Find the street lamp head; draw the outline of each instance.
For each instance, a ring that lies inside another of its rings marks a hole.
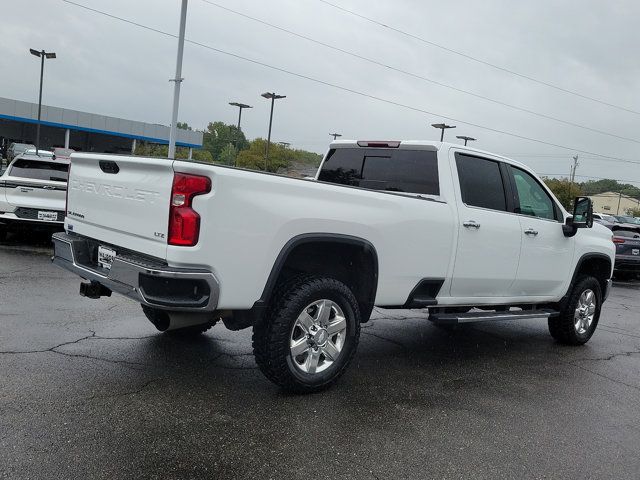
[[[342,135],[343,134],[335,133],[330,133],[329,135],[334,137],[335,140],[337,137],[341,137]]]
[[[476,141],[477,139],[472,137],[461,135],[460,136],[456,136],[456,138],[467,141]]]
[[[44,56],[45,58],[50,59],[54,59],[57,57],[56,56],[55,52],[45,52],[44,50],[40,51],[33,49],[29,49],[30,53],[35,56],[40,57]]]
[[[261,94],[261,96],[267,99],[273,99],[275,100],[285,98],[287,97],[284,95],[279,95],[275,93],[267,92]]]
[[[456,126],[448,125],[443,123],[439,123],[437,124],[431,124],[432,127],[439,129],[445,129],[456,128]]]
[[[246,104],[235,102],[229,102],[229,105],[233,106],[238,107],[241,109],[250,108],[254,108],[251,106]]]
[[[30,49],[30,53],[35,56],[39,57],[41,56],[41,52],[37,50],[33,49]]]
[[[47,59],[55,59],[56,57],[56,56],[55,52],[48,52],[50,53],[45,52],[45,55]]]

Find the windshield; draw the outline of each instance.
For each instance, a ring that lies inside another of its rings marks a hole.
[[[14,177],[64,182],[68,181],[68,165],[66,164],[34,160],[19,159],[11,167],[9,171],[9,175]]]

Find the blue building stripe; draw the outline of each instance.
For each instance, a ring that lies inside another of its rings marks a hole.
[[[168,140],[157,138],[123,133],[77,126],[54,122],[45,121],[41,121],[41,125],[78,131],[108,135],[145,141],[160,144],[168,145]],[[35,119],[0,114],[0,119],[3,119],[34,124],[39,122]],[[176,146],[195,148],[201,148],[202,145],[188,143],[184,142],[176,141]]]

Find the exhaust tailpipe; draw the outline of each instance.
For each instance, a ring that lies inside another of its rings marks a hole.
[[[93,299],[98,299],[103,296],[110,297],[113,292],[108,288],[98,282],[92,281],[90,282],[82,282],[80,285],[79,293],[81,296]]]

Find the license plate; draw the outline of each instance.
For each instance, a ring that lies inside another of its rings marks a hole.
[[[57,221],[58,216],[57,212],[45,211],[38,211],[38,212],[37,216],[38,220],[47,221]]]
[[[98,246],[98,264],[103,268],[110,269],[113,261],[116,256],[116,251],[110,248],[103,246]]]
[[[640,249],[632,249],[632,255],[640,255]]]

